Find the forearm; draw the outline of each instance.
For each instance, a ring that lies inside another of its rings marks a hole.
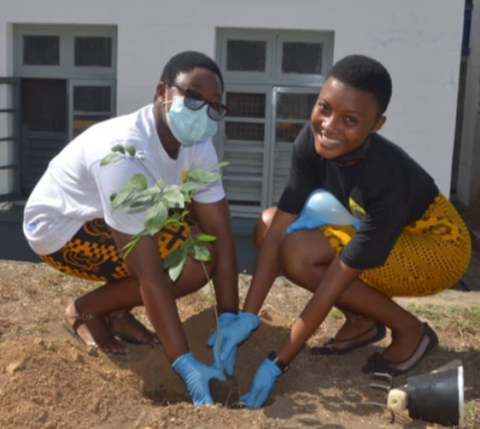
[[[303,311],[294,323],[289,334],[284,341],[278,353],[278,355],[283,362],[288,363],[298,354],[308,340],[324,320],[343,292],[354,279],[358,277],[360,271],[352,269],[343,264],[338,257],[331,264],[320,284]]]
[[[232,238],[227,235],[223,238],[221,237],[215,241],[213,246],[215,262],[215,269],[212,276],[216,297],[218,309],[223,310],[228,310],[237,311],[239,304],[238,281],[238,270],[236,260],[235,246]]]
[[[167,284],[160,285],[146,278],[140,278],[140,290],[143,302],[148,316],[160,340],[168,359],[172,363],[175,359],[189,351],[187,343],[172,291],[171,285]],[[165,277],[166,284],[170,281]]]
[[[244,307],[244,312],[258,313],[264,302],[280,269],[279,255],[280,247],[283,236],[279,234],[270,234],[265,237],[257,259],[251,285],[247,295]]]

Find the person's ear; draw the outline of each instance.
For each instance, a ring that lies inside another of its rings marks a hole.
[[[167,88],[164,82],[160,81],[157,86],[156,88],[156,92],[155,97],[156,101],[160,101],[161,102],[165,101],[166,94],[166,90]]]
[[[376,123],[371,132],[371,133],[375,133],[381,130],[387,119],[386,116],[383,115],[379,117]]]

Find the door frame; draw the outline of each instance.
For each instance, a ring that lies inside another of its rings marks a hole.
[[[0,115],[13,115],[11,128],[13,132],[11,135],[0,135],[0,145],[10,143],[11,156],[11,160],[6,159],[4,164],[0,158],[0,172],[7,170],[13,170],[14,174],[12,175],[13,183],[10,187],[11,190],[0,194],[0,202],[12,201],[20,198],[21,163],[22,149],[21,144],[22,140],[21,135],[21,122],[20,117],[21,113],[20,109],[21,103],[21,87],[19,78],[8,77],[4,77],[0,79],[0,85],[14,86],[14,93],[11,99],[12,105],[0,106]],[[8,156],[9,149],[6,149],[4,156]]]

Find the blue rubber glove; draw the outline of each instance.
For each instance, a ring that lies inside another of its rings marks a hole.
[[[227,326],[237,320],[239,314],[227,313],[222,313],[218,318],[220,333],[216,330],[210,337],[207,342],[207,346],[213,347],[214,363],[214,367],[218,369],[222,370],[231,375],[233,375],[235,363],[237,348],[233,348],[226,358],[225,361],[221,361],[220,356],[220,351],[218,345],[218,335],[220,334],[222,338],[225,334]],[[219,342],[222,344],[222,341]]]
[[[209,381],[212,379],[217,379],[221,381],[226,381],[225,375],[220,371],[210,367],[196,360],[191,352],[189,352],[179,357],[173,362],[172,367],[181,378],[184,383],[195,406],[207,404],[213,404],[213,400],[210,393],[209,386]]]
[[[279,376],[282,375],[282,371],[269,359],[265,359],[257,371],[253,383],[252,389],[247,393],[241,396],[241,402],[243,402],[246,407],[253,408],[260,408],[265,404],[269,397],[273,388],[274,384]]]
[[[237,350],[239,345],[244,341],[249,338],[252,332],[258,328],[260,322],[259,315],[252,313],[240,312],[236,315],[225,313],[221,314],[219,318],[220,332],[220,347],[218,347],[218,337],[217,332],[213,333],[207,342],[208,346],[213,348],[214,363],[214,367],[218,369],[223,368],[228,374],[233,375]]]

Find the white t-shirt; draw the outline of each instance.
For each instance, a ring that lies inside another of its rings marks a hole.
[[[111,209],[110,196],[128,182],[132,174],[140,173],[146,177],[149,187],[161,178],[166,185],[180,185],[187,172],[192,169],[210,167],[218,162],[218,157],[210,139],[196,144],[191,147],[181,147],[177,159],[171,159],[164,149],[159,139],[154,120],[153,105],[149,105],[134,113],[105,121],[91,127],[67,145],[50,163],[46,171],[31,194],[25,207],[23,229],[29,244],[36,253],[47,255],[59,250],[72,238],[85,222],[102,217],[110,227],[127,234],[136,234],[144,229],[144,212],[128,213],[123,208]],[[111,146],[131,144],[145,153],[142,160],[127,156],[123,159],[105,166],[100,166],[101,160],[111,152]],[[194,193],[193,200],[203,203],[214,203],[224,198],[225,193],[220,180]]]

